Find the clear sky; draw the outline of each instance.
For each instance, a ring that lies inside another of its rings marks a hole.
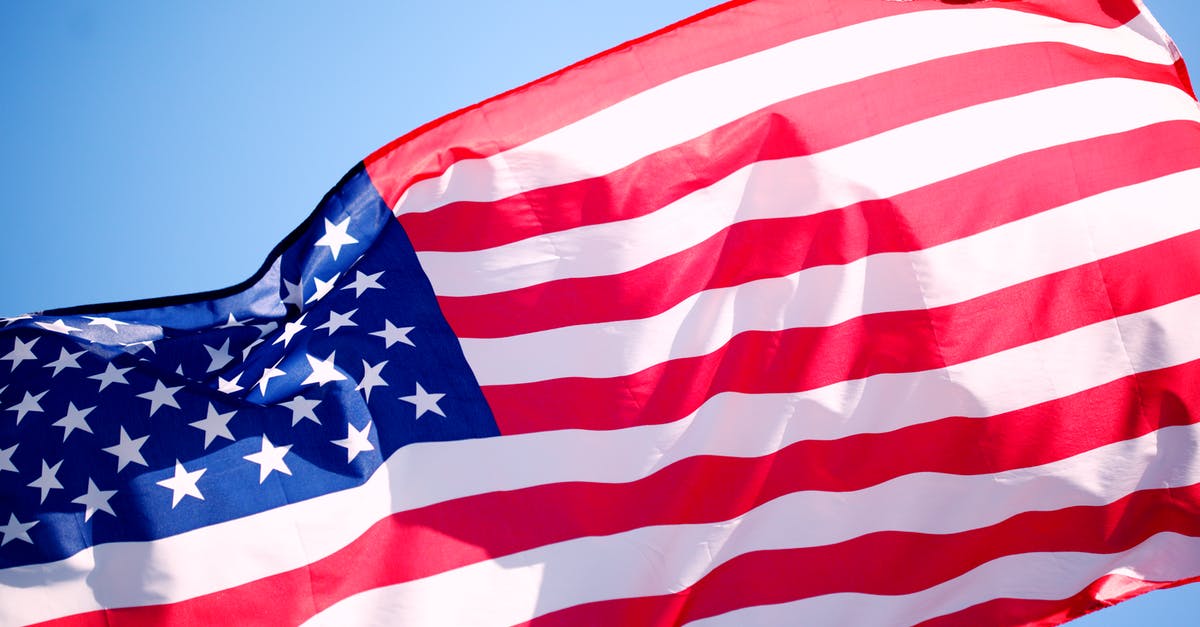
[[[345,171],[374,149],[418,125],[716,4],[715,0],[562,0],[334,2],[257,1],[121,2],[8,0],[0,3],[0,278],[0,316],[89,303],[169,295],[225,287],[251,275],[277,241],[298,224]],[[1076,621],[1077,626],[1200,624],[1200,584],[1149,595]],[[1195,72],[1200,72],[1200,0],[1144,0],[1179,45]]]

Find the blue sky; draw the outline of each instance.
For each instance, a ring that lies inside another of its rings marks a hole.
[[[377,147],[428,120],[513,87],[710,6],[711,0],[544,0],[334,3],[256,2],[12,2],[0,2],[0,212],[6,226],[0,233],[0,316],[87,303],[169,295],[223,287],[245,279],[347,169]],[[1151,594],[1072,623],[1082,626],[1200,623],[1200,585],[1177,590]],[[1179,45],[1195,72],[1200,72],[1200,3],[1196,0],[1144,0]]]

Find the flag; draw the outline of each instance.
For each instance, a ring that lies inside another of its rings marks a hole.
[[[86,625],[169,623],[483,625],[1053,624],[1153,589],[1200,579],[1200,195],[1200,112],[1175,46],[1136,0],[978,1],[925,0],[735,0],[410,132],[357,164],[247,282],[218,292],[22,315],[0,322],[0,623]]]

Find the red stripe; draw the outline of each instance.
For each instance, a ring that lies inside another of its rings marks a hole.
[[[691,413],[719,392],[768,393],[796,392],[879,373],[917,371],[959,363],[1111,318],[1148,309],[1196,294],[1200,285],[1176,269],[1200,264],[1200,231],[1153,245],[1018,284],[962,303],[925,310],[872,314],[829,327],[791,329],[777,332],[753,331],[739,334],[721,348],[706,355],[672,360],[630,375],[611,378],[565,378],[521,384],[484,386],[483,391],[503,434],[515,434],[567,428],[608,429],[673,421]],[[779,355],[805,355],[805,359],[779,359]]]
[[[1092,195],[1200,166],[1200,153],[1192,148],[1200,142],[1200,124],[1179,120],[1021,155],[890,199],[865,202],[811,216],[741,222],[720,231],[694,247],[622,274],[558,280],[506,292],[466,297],[438,297],[441,310],[459,338],[496,338],[579,324],[643,318],[656,315],[703,290],[728,287],[763,278],[784,276],[806,268],[832,264],[844,264],[871,254],[912,251],[954,240]],[[787,247],[763,244],[787,240]],[[1014,179],[1026,183],[1020,186],[1009,185]],[[966,207],[987,208],[971,212]],[[1065,178],[1061,172],[1077,173]]]
[[[387,204],[393,208],[402,192],[417,181],[438,176],[457,160],[490,156],[522,144],[664,82],[712,66],[800,38],[886,16],[928,10],[972,10],[972,3],[958,6],[940,2],[888,2],[866,1],[830,3],[825,10],[806,12],[791,0],[736,0],[621,45],[528,84],[435,120],[389,143],[364,160],[367,171]],[[1050,16],[1069,21],[1114,28],[1139,14],[1133,0],[1064,3],[1042,1],[1005,4],[1006,9]]]
[[[957,627],[963,625],[1013,625],[1046,626],[1057,625],[1097,610],[1106,608],[1144,593],[1200,581],[1200,576],[1176,582],[1154,582],[1118,575],[1109,575],[1100,578],[1078,593],[1064,600],[998,599],[920,623],[920,627]]]
[[[204,624],[240,615],[265,624],[293,624],[353,593],[430,576],[451,569],[572,538],[617,533],[650,525],[723,521],[780,496],[800,490],[854,491],[905,474],[924,471],[957,474],[991,473],[1058,460],[1108,443],[1136,437],[1165,426],[1188,424],[1200,417],[1200,361],[1130,377],[1071,396],[988,419],[951,418],[881,434],[863,434],[832,441],[802,441],[763,458],[696,457],[682,460],[644,479],[626,484],[564,483],[478,495],[393,515],[376,524],[349,546],[309,566],[174,605],[116,610],[82,615],[60,625],[106,620],[115,625],[148,625],[169,621]],[[978,450],[979,442],[989,442],[986,454],[962,455],[963,450]],[[703,494],[678,489],[680,485],[706,486]]]
[[[1026,44],[944,58],[884,73],[777,103],[685,143],[647,157],[610,175],[536,190],[489,203],[459,201],[430,212],[405,214],[399,218],[417,251],[457,251],[480,250],[551,232],[641,216],[708,185],[753,162],[814,154],[908,124],[970,106],[1056,86],[1105,77],[1120,77],[1180,85],[1172,66],[1154,65],[1059,44]],[[786,122],[815,119],[822,123],[802,125]],[[473,224],[472,229],[460,229],[461,224]]]
[[[1184,60],[1181,58],[1175,62],[1174,66],[1175,70],[1179,77],[1179,80],[1183,88],[1195,99],[1196,95],[1187,70]]]
[[[911,594],[951,580],[988,561],[1014,554],[1053,551],[1115,553],[1129,550],[1160,531],[1171,531],[1194,537],[1200,536],[1200,519],[1188,504],[1200,497],[1200,485],[1186,488],[1137,492],[1110,505],[1095,507],[1074,507],[1048,512],[1026,512],[989,527],[945,535],[893,532],[873,533],[838,544],[809,548],[746,553],[719,566],[693,586],[675,594],[600,602],[572,607],[522,624],[549,627],[560,625],[618,625],[671,626],[747,607],[784,603],[827,594],[851,592],[892,596]],[[1023,624],[1007,617],[970,615],[971,620],[949,620],[947,625],[994,625]],[[1061,608],[1061,601],[1043,604],[1042,608],[1052,610]]]

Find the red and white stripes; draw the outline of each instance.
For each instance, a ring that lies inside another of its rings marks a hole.
[[[1156,444],[1194,422],[1192,391],[1174,387],[1200,354],[1174,352],[1197,339],[1186,309],[1200,291],[1194,276],[1200,130],[1197,103],[1181,84],[1174,50],[1145,15],[1123,14],[1132,3],[1073,2],[1067,16],[1030,3],[949,8],[939,2],[891,16],[853,14],[873,3],[850,3],[845,24],[675,76],[532,138],[456,161],[438,174],[386,189],[504,432],[539,437],[565,430],[631,432],[688,424],[684,435],[707,441],[779,443],[779,447],[682,451],[656,441],[618,456],[601,449],[592,454],[615,466],[636,455],[670,461],[659,472],[620,484],[629,493],[595,498],[607,507],[649,510],[624,526],[583,527],[566,539],[426,579],[377,589],[339,603],[320,616],[333,622],[355,615],[453,617],[467,624],[669,624],[707,622],[908,624],[966,610],[1002,597],[1070,599],[1105,576],[1126,576],[1179,530],[1160,520],[1164,482],[1105,493],[1098,482],[1126,472],[1138,479],[1158,462],[1181,469],[1194,450],[1184,436],[1179,459],[1169,459]],[[1069,520],[1122,527],[1121,539],[1027,546],[1016,540],[1050,533]],[[1081,564],[1069,577],[1014,593],[1002,579],[1057,562]],[[1083,460],[1151,440],[1153,453],[1120,467]],[[530,506],[599,515],[565,487]],[[893,581],[916,569],[921,586],[857,588],[864,580]],[[779,11],[781,25],[803,10],[749,3],[728,11]],[[456,610],[462,590],[482,590],[478,607]],[[1079,470],[1068,478],[1044,474],[1057,463]],[[681,494],[644,488],[667,477]],[[946,546],[971,556],[946,565]],[[740,502],[734,510],[710,511],[726,497]],[[761,415],[778,420],[765,432],[755,428]],[[1028,473],[1049,483],[1009,482]],[[863,602],[870,593],[903,596]],[[752,591],[778,589],[769,601]],[[1076,599],[1075,614],[1095,606]],[[504,97],[480,108],[504,109]],[[1179,579],[1200,575],[1192,564]]]
[[[494,439],[405,446],[361,487],[151,543],[102,545],[58,563],[10,570],[0,581],[23,601],[0,609],[0,622],[128,623],[217,620],[234,612],[262,623],[460,625],[698,625],[1016,623],[1063,620],[1133,593],[1200,576],[1200,164],[1200,108],[1185,88],[1174,49],[1132,0],[997,3],[753,0],[733,3],[431,124],[367,159],[368,172],[404,227],[505,435]],[[155,580],[130,597],[125,577]]]

